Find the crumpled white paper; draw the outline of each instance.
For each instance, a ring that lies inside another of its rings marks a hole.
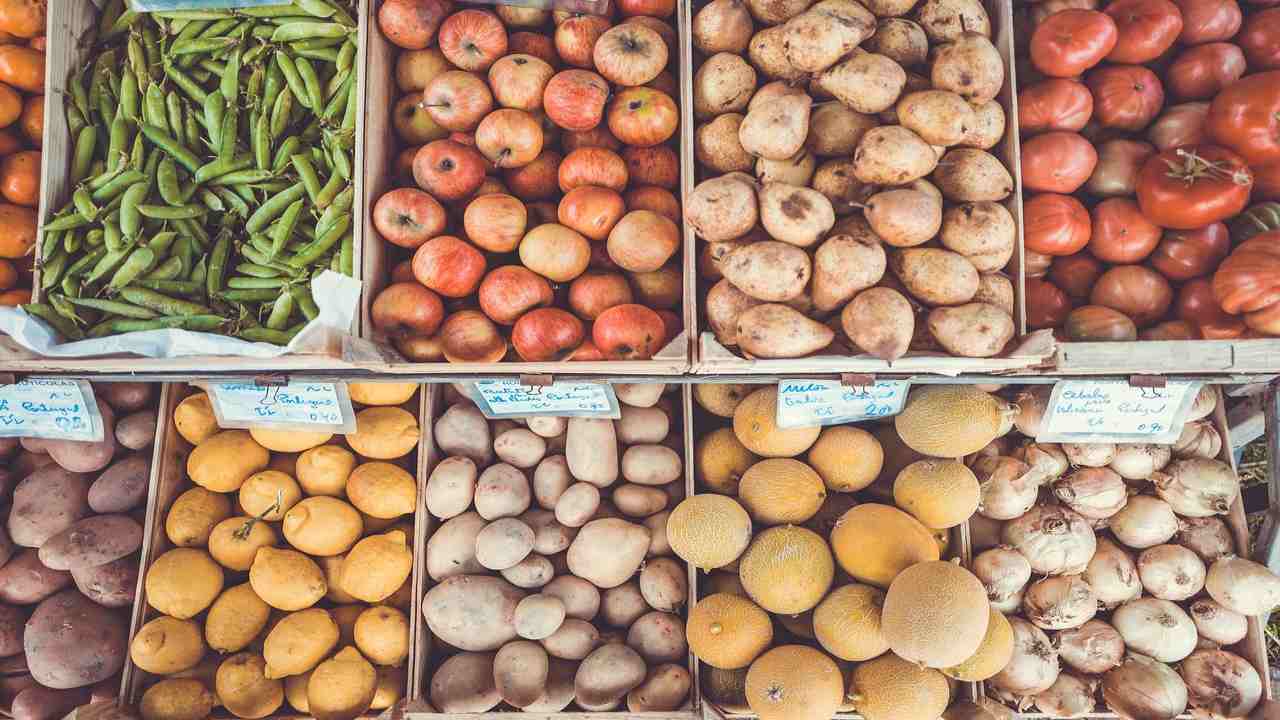
[[[61,344],[59,335],[40,320],[27,314],[19,308],[0,307],[0,331],[31,352],[48,357],[85,357],[130,354],[153,358],[170,358],[196,356],[236,356],[256,358],[272,358],[287,354],[323,350],[334,335],[349,333],[359,306],[361,282],[328,269],[312,280],[312,292],[320,314],[302,329],[287,346],[248,341],[220,335],[176,329],[149,330]]]

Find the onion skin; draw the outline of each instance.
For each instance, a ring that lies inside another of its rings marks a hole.
[[[1120,667],[1107,672],[1103,677],[1102,691],[1104,703],[1112,711],[1129,720],[1172,720],[1185,711],[1188,697],[1187,689],[1180,676],[1167,665],[1144,655],[1129,653]]]
[[[1063,443],[1061,447],[1072,465],[1090,467],[1103,467],[1108,465],[1115,456],[1115,445],[1111,443]]]
[[[1229,555],[1216,561],[1208,569],[1205,588],[1211,598],[1229,609],[1247,616],[1264,615],[1280,604],[1280,578],[1260,563]]]
[[[1038,472],[1044,477],[1046,482],[1050,482],[1060,477],[1071,467],[1065,453],[1058,444],[1029,441],[1011,451],[1010,456],[1022,461],[1031,466],[1032,470]]]
[[[1109,468],[1098,468],[1086,467],[1072,472],[1053,484],[1052,490],[1056,498],[1086,519],[1094,520],[1108,518],[1120,511],[1127,503],[1128,489],[1120,475]]]
[[[1201,458],[1192,458],[1171,462],[1163,472],[1153,474],[1151,479],[1155,486],[1157,494],[1169,504],[1177,514],[1187,517],[1206,517],[1227,513],[1239,495],[1239,480],[1230,466],[1221,461]]]
[[[1087,520],[1068,508],[1048,505],[1037,505],[1026,513],[1006,523],[1002,531],[1002,539],[1027,557],[1034,572],[1048,575],[1075,574],[1083,572],[1096,549],[1096,535]]]
[[[1242,614],[1229,609],[1209,597],[1195,600],[1189,607],[1188,611],[1201,637],[1222,646],[1230,646],[1246,638],[1248,627],[1248,618]]]
[[[1234,553],[1234,542],[1229,529],[1224,521],[1216,516],[1207,518],[1179,518],[1179,531],[1177,537],[1177,542],[1195,552],[1207,565],[1221,558]]]
[[[1203,588],[1207,572],[1203,561],[1192,551],[1180,545],[1162,544],[1144,550],[1139,556],[1137,563],[1139,575],[1144,589],[1154,597],[1165,600],[1178,601],[1189,599]]]
[[[1162,499],[1145,495],[1137,495],[1129,498],[1125,508],[1109,519],[1108,526],[1114,536],[1128,548],[1143,549],[1168,542],[1178,530],[1178,520],[1171,506]]]
[[[1055,634],[1053,641],[1058,650],[1061,661],[1074,670],[1087,674],[1100,674],[1120,665],[1125,653],[1125,646],[1122,636],[1109,624],[1102,620],[1092,619],[1080,627],[1061,631]]]
[[[1108,538],[1098,538],[1096,551],[1083,574],[1083,578],[1091,587],[1103,607],[1110,609],[1141,596],[1142,587],[1135,561],[1129,552]]]
[[[1122,605],[1113,612],[1111,622],[1124,639],[1127,649],[1131,652],[1140,653],[1163,663],[1177,662],[1189,655],[1195,648],[1198,634],[1192,621],[1182,608],[1170,601],[1149,597],[1144,597]]]
[[[1032,570],[1030,564],[1024,556],[1012,547],[999,546],[979,553],[973,560],[972,572],[983,584],[992,603],[1006,603],[1012,598],[1019,595],[1030,580]]]
[[[1014,424],[1017,430],[1023,435],[1032,438],[1039,434],[1040,426],[1052,389],[1051,385],[1037,385],[1018,393],[1013,402],[1017,409],[1017,413],[1014,418]]]
[[[1246,716],[1256,707],[1262,696],[1262,682],[1257,670],[1245,659],[1231,652],[1216,650],[1198,650],[1186,658],[1180,665],[1179,672],[1185,683],[1191,707],[1216,717],[1237,718]]]
[[[1033,701],[1039,710],[1053,718],[1077,718],[1092,712],[1095,708],[1094,697],[1099,683],[1097,679],[1087,680],[1067,672],[1063,672],[1049,689],[1037,695]]]
[[[962,701],[951,704],[942,714],[943,720],[1015,720],[1016,716],[1012,710],[1002,704],[987,698],[980,698],[975,702]]]
[[[1174,457],[1181,458],[1217,458],[1220,454],[1222,446],[1222,438],[1216,427],[1209,421],[1198,420],[1186,423],[1178,439],[1171,447]]]
[[[1162,469],[1171,461],[1172,451],[1168,445],[1141,444],[1117,444],[1115,456],[1108,467],[1126,480],[1145,480],[1153,473]]]
[[[1012,696],[1021,698],[1045,691],[1055,682],[1060,672],[1059,658],[1056,650],[1046,634],[1027,620],[1019,617],[1008,617],[1014,636],[1013,657],[1002,671],[987,681],[994,688]]]
[[[1090,586],[1077,575],[1061,575],[1044,578],[1033,583],[1024,591],[1022,606],[1023,615],[1038,627],[1048,630],[1059,630],[1079,627],[1096,615],[1098,608],[1098,602]]]
[[[975,460],[971,468],[979,481],[980,497],[977,513],[994,520],[1011,520],[1024,514],[1034,505],[1042,479],[1038,473],[1034,473],[1029,465],[1013,458],[1002,456],[984,456]]]
[[[1186,420],[1188,422],[1202,419],[1213,413],[1217,405],[1217,397],[1216,392],[1211,385],[1203,385],[1198,393],[1188,413]]]

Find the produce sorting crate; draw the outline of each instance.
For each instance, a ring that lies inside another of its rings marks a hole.
[[[130,645],[142,626],[160,614],[146,603],[145,574],[157,557],[174,547],[165,533],[165,522],[169,510],[180,493],[193,486],[186,474],[187,458],[193,448],[177,431],[172,415],[178,404],[194,390],[183,384],[170,383],[163,386],[160,399],[159,415],[147,504],[138,586],[130,619],[129,641]],[[417,509],[414,513],[413,568],[410,576],[411,606],[405,611],[410,623],[409,653],[406,663],[405,699],[415,698],[417,670],[431,642],[420,608],[425,576],[425,543],[429,522],[423,502],[426,479],[434,450],[430,432],[426,429],[419,438],[414,465],[417,482]],[[122,671],[121,704],[135,705],[140,699],[150,675],[136,666],[129,656]],[[429,428],[429,398],[435,395],[437,386],[421,385],[413,402],[417,405],[419,428]],[[308,716],[293,712],[286,702],[272,718],[304,718]],[[245,580],[227,579],[224,588]],[[225,711],[215,711],[214,717],[229,717]],[[238,578],[233,571],[225,570],[224,576]]]
[[[1057,344],[1052,371],[1065,374],[1113,374],[1136,371],[1159,374],[1190,373],[1275,373],[1280,355],[1280,339],[1250,339],[1240,340],[1119,341],[1115,342],[1066,342]]]
[[[374,228],[370,210],[381,195],[394,188],[395,164],[400,146],[390,116],[399,94],[393,73],[399,48],[384,38],[373,19],[381,0],[362,0],[363,46],[366,50],[364,107],[377,110],[362,126],[366,181],[363,185],[361,206],[365,209],[362,228],[362,267],[361,336],[365,341],[347,358],[358,366],[377,365],[383,373],[445,374],[528,373],[640,375],[679,375],[690,371],[693,358],[692,338],[696,338],[696,244],[691,225],[683,221],[680,262],[684,276],[680,314],[685,327],[649,360],[622,361],[451,363],[444,362],[424,363],[405,362],[374,333],[370,312],[373,300],[389,282],[392,262],[384,242]],[[679,40],[679,54],[676,59],[681,118],[679,131],[680,197],[685,198],[693,185],[692,44],[689,28],[691,0],[678,0],[673,20]],[[455,11],[468,5],[455,5]]]

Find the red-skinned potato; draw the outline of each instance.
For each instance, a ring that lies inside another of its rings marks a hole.
[[[467,242],[455,236],[439,236],[425,243],[414,252],[413,265],[415,278],[424,286],[447,297],[460,298],[468,296],[477,289],[485,273],[486,262],[483,254]]]
[[[556,308],[539,308],[523,314],[512,329],[511,343],[523,360],[531,362],[563,360],[571,356],[584,339],[584,328],[582,322],[569,312]]]
[[[452,8],[452,4],[446,0],[388,0],[380,6],[378,13],[379,28],[387,39],[399,47],[407,49],[423,49],[431,44],[442,21]]]
[[[503,325],[511,325],[522,315],[532,309],[550,306],[554,300],[554,293],[549,283],[542,277],[520,265],[509,265],[493,269],[486,275],[479,286],[477,298],[482,311],[493,321]]]
[[[595,345],[608,360],[648,360],[665,344],[665,326],[660,316],[654,311],[644,306],[633,304],[625,304],[609,308],[597,316],[592,326],[592,338]]]
[[[481,248],[490,252],[505,253],[516,249],[525,232],[527,224],[527,209],[519,199],[504,193],[493,193],[479,196],[469,202],[463,214],[464,233],[471,241]]]
[[[388,241],[401,247],[415,248],[444,231],[447,221],[445,210],[431,195],[413,188],[399,188],[385,194],[375,203],[373,214],[375,229]]]
[[[593,241],[602,241],[608,238],[610,232],[621,217],[626,213],[627,207],[621,195],[613,189],[590,185],[581,185],[574,188],[564,195],[557,208],[557,216],[560,223],[578,232]]]
[[[437,294],[417,282],[393,283],[382,290],[374,300],[371,307],[372,322],[378,331],[392,337],[408,335],[431,335],[439,328],[444,315],[443,304]]]
[[[448,16],[440,26],[437,40],[442,53],[454,65],[465,70],[486,70],[499,58],[507,53],[508,41],[506,30],[499,18],[490,11],[476,9],[465,9]]]
[[[587,272],[575,279],[570,285],[568,299],[569,304],[575,313],[587,320],[593,320],[602,312],[617,305],[629,304],[633,302],[632,290],[625,277],[617,273],[603,272]]]

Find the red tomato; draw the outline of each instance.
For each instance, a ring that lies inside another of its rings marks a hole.
[[[1051,16],[1068,9],[1083,9],[1092,10],[1097,8],[1099,3],[1095,0],[1046,0],[1029,4],[1029,21],[1033,27],[1041,24]]]
[[[1041,329],[1058,327],[1065,321],[1072,308],[1072,304],[1065,292],[1049,281],[1039,278],[1026,278],[1025,283],[1025,302],[1028,326],[1033,329]]]
[[[1023,132],[1032,133],[1055,130],[1078,131],[1085,127],[1093,113],[1093,97],[1087,88],[1079,81],[1057,78],[1050,78],[1034,84],[1020,91],[1018,97],[1019,126]]]
[[[1231,39],[1240,29],[1242,22],[1242,12],[1236,0],[1173,0],[1180,10],[1183,18],[1183,28],[1177,40],[1185,45],[1194,45]]]
[[[1280,162],[1259,166],[1255,165],[1251,168],[1254,174],[1253,200],[1280,200]]]
[[[1163,319],[1173,299],[1173,291],[1167,280],[1157,272],[1141,265],[1119,265],[1109,269],[1100,276],[1094,286],[1090,296],[1090,304],[1111,308],[1127,315],[1139,327],[1145,327]]]
[[[1112,52],[1116,45],[1118,36],[1116,22],[1106,14],[1095,10],[1067,9],[1050,16],[1036,27],[1031,38],[1029,50],[1033,65],[1044,74],[1055,77],[1075,77],[1094,66]]]
[[[1271,71],[1247,76],[1224,89],[1211,103],[1205,123],[1206,133],[1213,142],[1236,152],[1254,166],[1280,161],[1280,71]]]
[[[1090,72],[1086,79],[1086,84],[1094,96],[1095,108],[1094,117],[1102,127],[1133,131],[1143,130],[1159,114],[1164,102],[1163,86],[1157,76],[1149,69],[1135,65],[1116,65],[1098,68]]]
[[[1035,136],[1023,142],[1021,147],[1023,186],[1029,190],[1041,192],[1073,193],[1085,183],[1093,172],[1098,160],[1097,152],[1090,142],[1077,133],[1056,131]]]
[[[1183,285],[1179,290],[1174,308],[1177,317],[1195,327],[1205,339],[1231,339],[1240,337],[1245,332],[1245,324],[1240,318],[1229,315],[1222,310],[1213,294],[1212,283],[1209,278],[1197,278]]]
[[[1050,280],[1074,300],[1083,300],[1087,298],[1093,285],[1103,270],[1101,263],[1087,253],[1081,252],[1070,256],[1055,258],[1048,274]]]
[[[1271,70],[1280,68],[1280,8],[1272,8],[1251,15],[1245,23],[1238,41],[1248,59],[1249,66],[1252,71]]]
[[[1088,244],[1091,236],[1091,225],[1089,213],[1079,200],[1067,195],[1044,193],[1033,197],[1024,204],[1024,243],[1027,250],[1036,253],[1055,256],[1067,256],[1078,252]]]
[[[1161,229],[1144,217],[1138,207],[1130,198],[1108,198],[1095,205],[1091,214],[1093,230],[1089,245],[1090,252],[1098,259],[1111,263],[1134,263],[1142,261],[1156,248],[1161,236]]]
[[[1182,12],[1169,0],[1115,0],[1104,11],[1115,20],[1118,32],[1117,43],[1106,59],[1115,63],[1146,63],[1158,58],[1174,44],[1183,28]]]
[[[1150,264],[1168,278],[1175,281],[1187,280],[1211,273],[1229,253],[1231,242],[1227,228],[1223,223],[1217,222],[1201,228],[1192,230],[1173,230],[1165,232],[1158,246],[1149,258]]]
[[[1221,89],[1234,82],[1244,75],[1246,68],[1245,56],[1239,47],[1231,43],[1215,42],[1192,47],[1181,53],[1167,69],[1165,74],[1168,90],[1174,97],[1189,100],[1207,100],[1216,95]]]
[[[1192,144],[1200,144],[1206,141],[1204,126],[1209,107],[1208,102],[1193,102],[1169,106],[1148,129],[1147,135],[1156,149],[1161,150]]]
[[[1164,150],[1148,160],[1139,175],[1137,190],[1138,203],[1147,219],[1162,227],[1180,229],[1193,229],[1235,216],[1247,206],[1253,181],[1251,172],[1242,157],[1227,149],[1211,145],[1195,145]]]

